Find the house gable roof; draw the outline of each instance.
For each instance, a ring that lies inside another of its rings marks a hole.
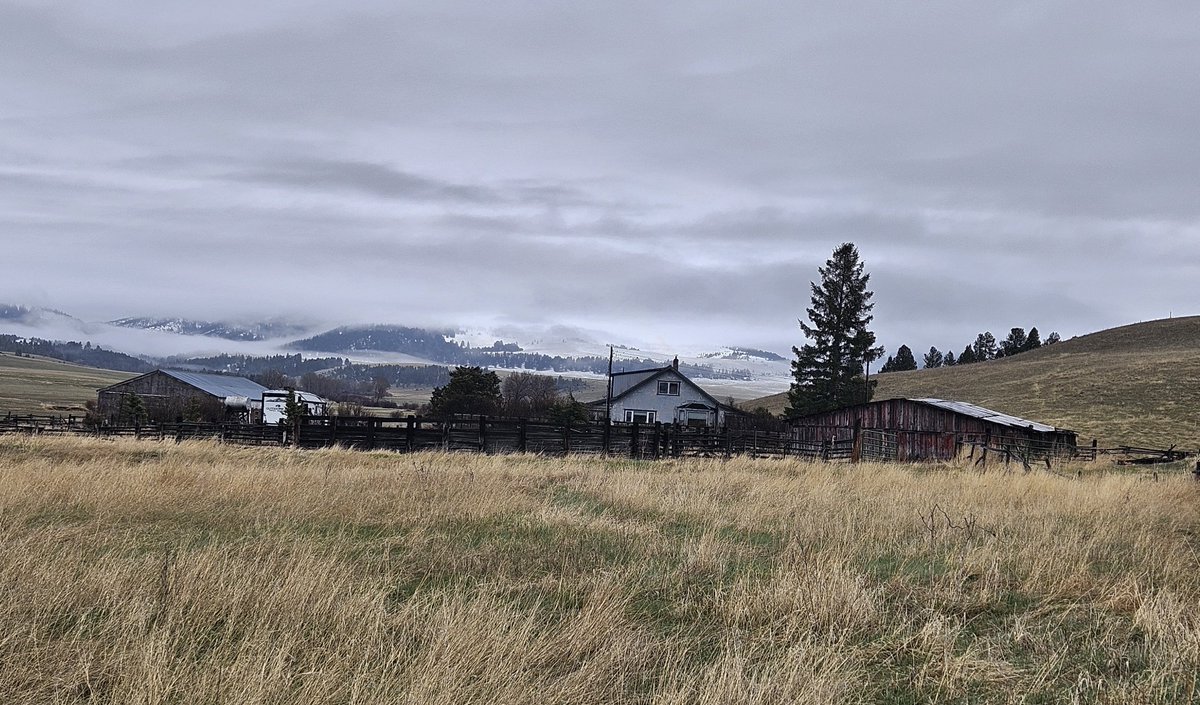
[[[674,373],[679,379],[687,384],[704,398],[711,402],[714,408],[730,409],[730,407],[721,403],[683,374],[671,364],[661,368],[633,372],[619,373],[626,375],[650,372],[648,376],[625,389],[611,398],[615,402],[632,393],[648,385],[667,373]],[[604,398],[592,404],[603,404],[607,402]]]
[[[636,370],[617,372],[612,374],[612,389],[614,398],[617,398],[633,387],[668,368],[648,368]]]

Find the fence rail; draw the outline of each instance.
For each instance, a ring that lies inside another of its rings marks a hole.
[[[552,455],[581,454],[608,454],[650,459],[674,457],[727,457],[735,455],[758,457],[801,457],[834,460],[851,458],[853,443],[842,439],[817,443],[798,441],[781,431],[740,428],[701,428],[667,424],[584,423],[568,425],[536,420],[480,417],[460,417],[451,419],[352,417],[329,417],[309,419],[297,427],[256,424],[167,422],[136,425],[86,425],[80,417],[0,416],[0,433],[51,434],[84,434],[105,437],[130,437],[166,440],[211,439],[243,445],[291,445],[305,449],[338,446],[364,450],[388,450],[404,452],[435,450],[492,453],[525,452]]]
[[[857,429],[850,438],[832,436],[824,441],[800,441],[786,430],[751,428],[702,428],[668,424],[581,423],[566,425],[543,420],[465,416],[448,419],[356,417],[325,417],[308,419],[297,427],[236,423],[155,423],[117,426],[85,424],[82,417],[7,415],[0,417],[0,433],[51,434],[86,434],[107,437],[154,438],[164,440],[211,439],[242,445],[291,445],[304,448],[339,447],[407,452],[430,450],[493,453],[525,452],[552,455],[581,454],[626,455],[633,458],[710,457],[796,457],[827,460],[894,461],[905,458],[905,445],[916,432]],[[1185,457],[1180,451],[1130,447],[1106,448],[1034,443],[1022,438],[942,436],[952,449],[963,449],[976,464],[986,465],[989,460],[1016,461],[1026,465],[1070,459],[1096,460],[1101,455],[1121,454],[1175,459]]]

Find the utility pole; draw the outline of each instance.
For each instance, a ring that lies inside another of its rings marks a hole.
[[[608,373],[606,391],[606,400],[604,426],[604,452],[606,456],[610,450],[611,427],[611,410],[613,383],[612,378],[612,373],[614,352],[614,348],[610,344],[610,355],[608,363]]]
[[[610,355],[608,363],[608,373],[606,395],[606,420],[611,419],[611,407],[613,384],[612,378],[613,372],[614,348],[610,344]]]
[[[872,355],[869,351],[865,357],[865,371],[864,398],[863,403],[865,404],[870,403],[871,394],[870,381],[870,363],[872,359]]]

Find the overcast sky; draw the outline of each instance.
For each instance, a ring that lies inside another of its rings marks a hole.
[[[178,315],[198,318],[299,316],[329,321],[459,325],[575,325],[658,346],[757,345],[784,352],[802,339],[798,328],[817,269],[840,242],[856,242],[875,290],[875,329],[883,345],[961,350],[980,331],[1022,326],[1074,335],[1125,323],[1200,312],[1200,2],[1176,2],[632,2],[276,1],[0,0],[0,302],[56,307],[95,320],[134,315]]]

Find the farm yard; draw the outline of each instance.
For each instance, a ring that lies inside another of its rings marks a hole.
[[[1135,474],[1097,461],[1061,473],[978,471],[962,461],[923,466],[819,463],[801,460],[621,459],[234,447],[213,443],[0,435],[0,628],[0,702],[610,703],[1191,702],[1200,683],[1199,485],[1183,470]]]

